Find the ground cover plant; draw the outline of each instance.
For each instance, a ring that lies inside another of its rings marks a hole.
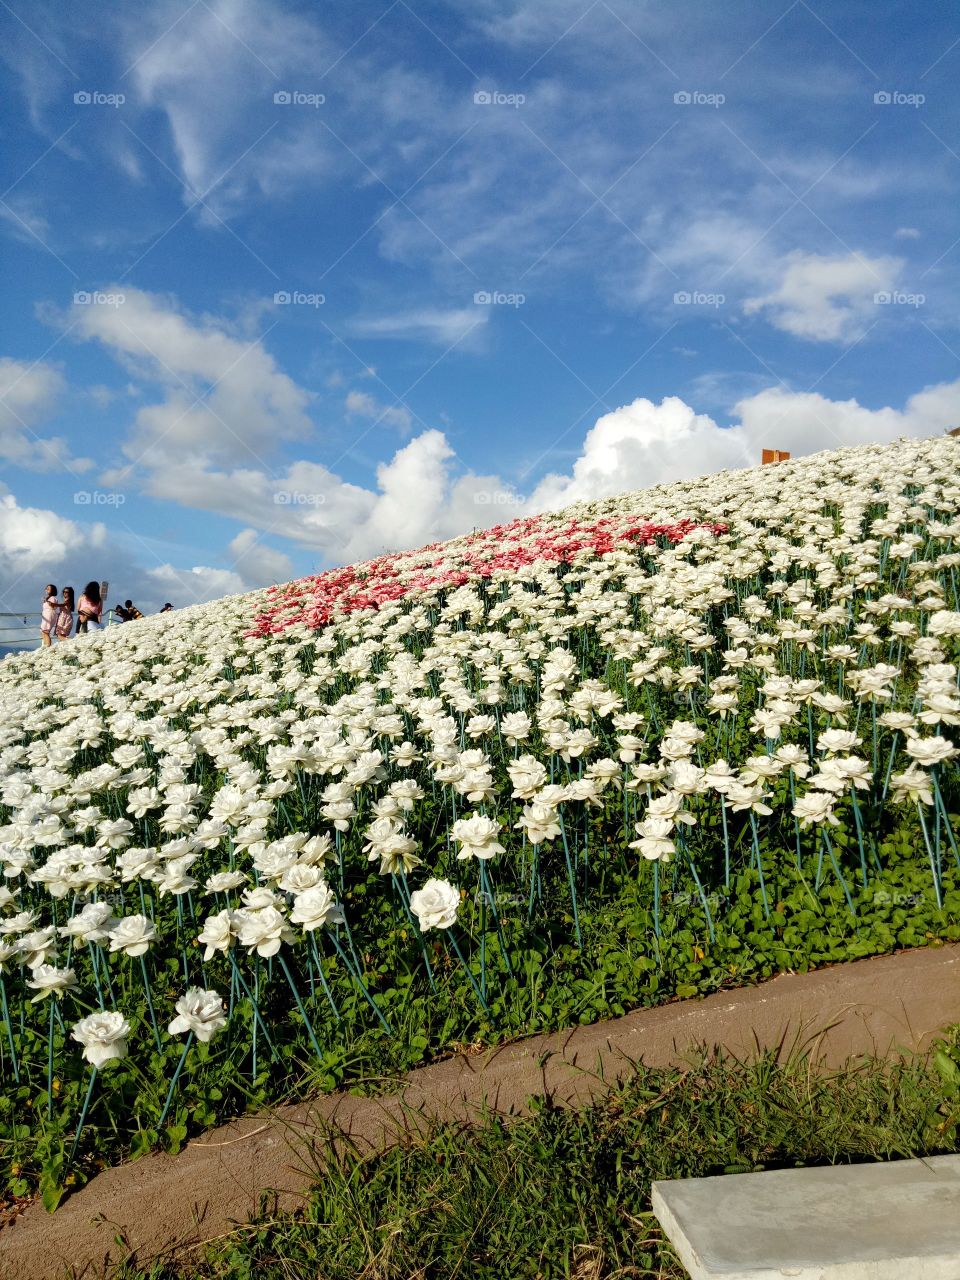
[[[528,1120],[507,1122],[493,1117],[474,1129],[446,1126],[372,1158],[347,1151],[326,1166],[303,1212],[264,1216],[174,1265],[159,1265],[148,1274],[126,1271],[117,1280],[357,1280],[446,1280],[450,1277],[603,1280],[631,1277],[684,1280],[687,1276],[651,1213],[650,1187],[658,1179],[935,1155],[955,1150],[960,1111],[960,1053],[956,1033],[932,1052],[908,1062],[867,1061],[830,1074],[818,1074],[802,1055],[779,1064],[769,1055],[752,1064],[703,1057],[675,1070],[640,1068],[636,1076],[603,1100],[578,1113],[544,1106]]]
[[[948,439],[855,449],[626,495],[117,629],[0,663],[0,1169],[14,1195],[39,1185],[49,1207],[107,1158],[182,1143],[189,1129],[299,1090],[391,1075],[457,1045],[597,1019],[632,1007],[821,964],[960,936],[958,747],[960,444]]]

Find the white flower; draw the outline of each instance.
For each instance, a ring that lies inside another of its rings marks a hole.
[[[506,715],[502,718],[500,728],[505,741],[511,746],[515,746],[530,735],[531,725],[529,716],[524,711],[517,711]]]
[[[113,923],[112,909],[109,903],[97,902],[90,902],[64,926],[63,932],[69,936],[74,936],[86,943],[101,943],[109,937]]]
[[[862,740],[857,734],[851,731],[839,729],[827,729],[817,740],[817,750],[822,753],[850,752],[857,746],[861,744]]]
[[[934,799],[930,777],[922,768],[913,765],[903,772],[893,774],[891,781],[891,796],[895,803],[911,803],[933,805]]]
[[[236,928],[236,912],[228,908],[206,918],[203,928],[196,940],[205,947],[203,959],[207,963],[217,951],[228,951],[234,941]]]
[[[771,807],[765,803],[767,798],[762,785],[750,786],[738,780],[730,784],[725,794],[724,802],[732,812],[751,811],[766,816],[772,813]]]
[[[304,930],[311,931],[332,924],[343,923],[344,917],[336,902],[334,894],[326,883],[322,882],[296,895],[290,917],[291,923],[300,925]]]
[[[239,942],[249,950],[256,950],[260,956],[266,958],[277,954],[284,943],[291,944],[297,939],[287,919],[276,907],[266,906],[258,910],[239,910],[234,915]]]
[[[449,928],[456,922],[460,899],[459,891],[448,881],[434,878],[427,881],[422,888],[413,892],[410,897],[411,910],[417,916],[420,929],[424,932],[432,928],[445,929]]]
[[[113,849],[119,849],[129,843],[130,834],[133,830],[133,824],[127,819],[101,821],[97,827],[98,835],[97,846]]]
[[[513,784],[513,796],[518,799],[527,800],[531,799],[547,780],[548,774],[543,764],[531,755],[524,755],[507,764],[507,771]]]
[[[325,882],[322,868],[314,866],[297,863],[286,871],[278,883],[278,888],[285,893],[290,893],[296,895],[301,894]]]
[[[39,992],[32,998],[31,1003],[35,1003],[51,995],[60,1000],[66,991],[78,989],[75,972],[72,968],[59,969],[49,964],[41,964],[32,969],[32,977],[26,982],[28,987]]]
[[[670,861],[675,851],[675,845],[671,834],[675,825],[672,819],[665,817],[649,816],[641,822],[634,824],[640,839],[630,842],[629,847],[638,849],[644,858],[651,861]]]
[[[938,736],[924,738],[916,737],[908,740],[906,744],[906,751],[920,766],[930,768],[943,761],[951,759],[959,754],[958,749],[946,738]]]
[[[931,616],[928,622],[928,633],[934,636],[953,636],[960,635],[960,612],[954,612],[946,610],[937,610]]]
[[[247,882],[247,876],[242,872],[234,870],[216,873],[207,878],[204,887],[204,894],[226,893],[241,886]]]
[[[150,946],[156,939],[156,928],[148,918],[141,914],[135,914],[120,919],[114,923],[110,931],[110,953],[120,951],[129,956],[135,957],[144,955]]]
[[[222,998],[214,991],[194,987],[188,989],[185,995],[179,998],[175,1006],[178,1016],[169,1023],[168,1032],[172,1035],[179,1035],[192,1032],[200,1043],[208,1043],[219,1029],[225,1026],[227,1021]]]
[[[463,846],[457,856],[460,861],[474,857],[483,860],[487,860],[504,851],[503,846],[496,841],[499,833],[498,823],[485,815],[473,814],[468,817],[457,820],[451,830],[452,838]]]
[[[71,1037],[83,1046],[83,1057],[97,1069],[111,1060],[121,1060],[127,1056],[128,1049],[126,1039],[131,1032],[130,1024],[120,1012],[109,1011],[90,1014],[76,1023],[71,1031]]]
[[[56,932],[55,927],[51,925],[43,929],[33,931],[20,937],[18,948],[22,963],[32,970],[46,963],[49,958],[56,950]]]
[[[833,806],[836,801],[836,796],[828,792],[809,791],[803,796],[798,798],[792,809],[793,815],[799,820],[801,827],[806,827],[812,824],[825,823],[835,826],[839,825],[839,821],[833,813]]]

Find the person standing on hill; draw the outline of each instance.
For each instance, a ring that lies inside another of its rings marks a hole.
[[[91,625],[94,630],[99,630],[103,605],[101,596],[99,582],[92,581],[87,584],[77,603],[78,622],[77,627],[77,634],[86,632]]]
[[[64,587],[63,592],[63,598],[56,624],[55,632],[58,643],[70,637],[73,629],[75,604],[73,587]]]
[[[57,598],[57,587],[53,584],[48,584],[44,587],[40,628],[41,638],[41,644],[45,647],[50,646],[52,642],[52,634],[56,627],[61,606]]]

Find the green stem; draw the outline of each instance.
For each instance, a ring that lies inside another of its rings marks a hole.
[[[305,1010],[297,988],[283,954],[278,952],[278,960],[292,992],[299,1012],[307,1030],[314,1051],[319,1059],[323,1059],[323,1054],[316,1037],[314,1030]]]
[[[56,997],[51,993],[50,998],[50,1009],[48,1039],[47,1089],[48,1095],[48,1120],[52,1121],[53,1115],[53,1053]]]
[[[5,981],[0,973],[0,1002],[2,1002],[2,1012],[7,1034],[10,1051],[14,1082],[19,1084],[19,1070],[13,1036],[13,1030],[10,1017]]]
[[[140,958],[141,969],[150,1018],[158,1050],[162,1048],[161,1039],[156,1019],[153,1003],[146,963],[145,955],[141,954]]]
[[[94,1066],[91,1070],[91,1074],[74,1137],[67,1163],[68,1168],[72,1162],[76,1153],[88,1109],[99,1070]]]
[[[359,968],[355,969],[333,930],[327,930],[328,934],[331,939],[338,954],[369,1005],[373,1010],[384,1029],[389,1034],[393,1035],[392,1028],[373,999],[363,980]]]
[[[474,977],[460,948],[455,935],[452,930],[448,931],[451,943],[466,973],[472,987],[481,1005],[485,1012],[489,1013],[489,1008],[483,995]]]
[[[194,1038],[192,1030],[189,1034],[170,1085],[164,1106],[157,1125],[158,1130],[162,1127],[168,1113],[173,1097],[176,1086]]]

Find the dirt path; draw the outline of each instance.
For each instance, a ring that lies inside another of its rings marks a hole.
[[[132,1251],[140,1263],[189,1248],[249,1218],[266,1192],[281,1207],[292,1207],[308,1188],[332,1129],[368,1150],[387,1146],[399,1126],[427,1123],[430,1119],[471,1120],[481,1105],[511,1116],[524,1113],[529,1098],[548,1094],[561,1105],[584,1103],[632,1071],[632,1064],[674,1066],[696,1046],[719,1047],[739,1057],[750,1057],[760,1049],[802,1047],[828,1068],[864,1054],[886,1055],[925,1047],[942,1027],[960,1021],[960,944],[859,961],[804,975],[784,975],[760,986],[634,1012],[622,1018],[515,1042],[483,1055],[453,1058],[410,1073],[401,1092],[382,1098],[361,1098],[342,1093],[240,1120],[203,1135],[178,1156],[155,1155],[103,1172],[51,1216],[36,1203],[0,1233],[0,1276],[5,1280],[53,1280],[109,1276],[112,1265]]]

